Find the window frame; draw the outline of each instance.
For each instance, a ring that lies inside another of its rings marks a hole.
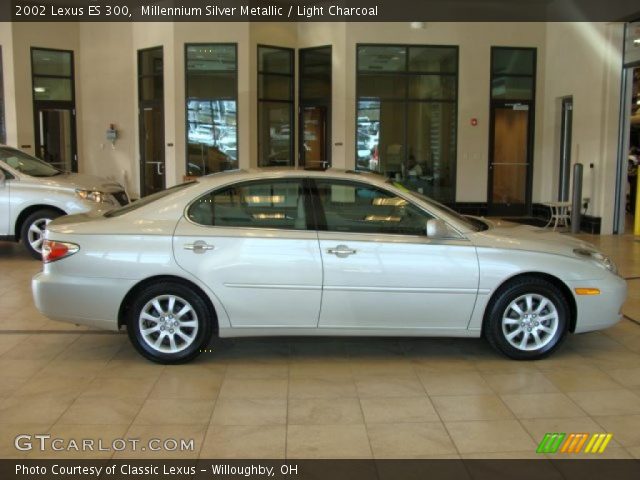
[[[403,137],[404,157],[402,161],[406,163],[408,159],[409,119],[410,104],[444,104],[455,105],[453,123],[455,127],[454,134],[455,154],[448,166],[453,172],[457,172],[458,143],[459,101],[460,61],[460,45],[438,44],[408,44],[402,43],[398,44],[386,43],[356,43],[355,96],[355,116],[354,120],[356,136],[354,138],[355,171],[373,171],[358,167],[358,143],[357,138],[359,105],[361,101],[371,101],[397,103],[404,106],[404,118]],[[404,69],[399,71],[361,72],[359,50],[363,47],[400,47],[406,50]],[[449,72],[442,73],[430,71],[416,70],[409,70],[410,54],[410,49],[417,47],[454,49],[456,54],[456,64],[455,73]],[[411,77],[420,77],[427,75],[435,75],[455,78],[455,89],[453,99],[422,99],[410,97],[409,92],[409,81]],[[404,83],[404,95],[400,97],[360,97],[359,80],[360,75],[369,76],[375,75],[380,76],[400,76]],[[454,173],[454,181],[451,187],[451,202],[455,202],[457,190],[457,184]]]
[[[258,151],[257,162],[258,167],[263,168],[273,168],[278,166],[261,165],[261,157],[262,153],[261,144],[260,118],[261,108],[263,103],[276,103],[289,105],[290,127],[289,154],[290,164],[285,167],[294,167],[298,164],[295,154],[296,132],[295,103],[296,103],[295,94],[296,66],[295,49],[293,48],[263,44],[257,44],[256,49],[256,65],[257,69],[256,80],[257,116],[256,120],[257,144]],[[290,89],[289,96],[290,100],[272,99],[265,98],[260,96],[260,83],[261,75],[269,75],[285,77],[290,79]],[[280,50],[288,52],[289,54],[291,69],[289,74],[273,72],[266,72],[262,70],[260,62],[260,48]]]
[[[240,169],[240,131],[239,127],[240,123],[239,94],[239,79],[238,56],[238,42],[194,42],[194,43],[184,43],[184,115],[185,137],[185,172],[188,172],[188,163],[189,159],[188,152],[189,145],[188,136],[188,125],[189,121],[188,104],[189,100],[188,91],[188,80],[189,76],[188,65],[188,48],[194,46],[233,46],[235,50],[235,68],[234,72],[236,77],[235,86],[236,118],[236,156],[237,168],[222,171],[231,171]],[[210,172],[213,173],[220,173],[218,172]]]
[[[309,178],[301,176],[294,177],[252,179],[244,180],[237,182],[232,182],[217,186],[198,196],[187,204],[183,212],[184,218],[190,223],[196,226],[204,228],[227,229],[258,231],[297,232],[313,232],[317,231],[317,213],[313,207],[313,203],[311,191],[312,186]],[[302,187],[302,199],[304,203],[306,227],[303,229],[293,229],[273,227],[245,226],[207,225],[198,223],[190,217],[189,212],[202,198],[219,193],[229,188],[241,188],[248,185],[270,183],[297,183]]]

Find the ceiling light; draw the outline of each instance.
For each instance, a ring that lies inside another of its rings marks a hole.
[[[640,38],[637,38],[633,40],[633,43],[636,45],[640,45]]]
[[[46,88],[44,87],[34,87],[34,91],[37,93],[42,93],[46,92]]]

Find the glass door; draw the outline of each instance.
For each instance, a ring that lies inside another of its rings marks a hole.
[[[36,122],[37,126],[36,141],[36,153],[38,157],[63,171],[77,171],[77,157],[75,149],[75,111],[70,108],[58,108],[41,104],[36,104]]]
[[[303,143],[301,150],[301,164],[309,168],[324,168],[328,167],[327,146],[327,137],[326,133],[327,127],[327,107],[321,106],[307,106],[302,108],[302,121]]]
[[[531,144],[530,126],[531,122],[529,105],[521,103],[506,103],[501,105],[493,104],[491,114],[491,138],[489,168],[489,215],[526,215],[530,202]]]
[[[164,117],[162,109],[156,105],[142,108],[140,130],[141,140],[141,177],[142,182],[141,195],[145,196],[164,189],[165,187],[165,163],[164,140]]]
[[[164,119],[164,112],[163,63],[163,47],[157,47],[138,51],[139,116],[140,168],[140,195],[145,196],[164,189],[166,184],[165,179]]]

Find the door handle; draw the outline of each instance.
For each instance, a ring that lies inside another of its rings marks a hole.
[[[338,246],[331,248],[327,248],[327,253],[336,255],[336,256],[340,258],[344,258],[350,255],[356,254],[357,250],[349,248],[348,246],[344,245],[338,245]]]
[[[195,253],[200,254],[204,253],[209,250],[213,250],[215,248],[214,245],[207,244],[205,241],[199,240],[191,244],[185,244],[184,249],[193,251]]]

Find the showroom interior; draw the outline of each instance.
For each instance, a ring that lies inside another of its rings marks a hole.
[[[120,182],[133,200],[200,176],[236,169],[271,168],[341,169],[378,172],[465,214],[504,218],[546,226],[551,202],[571,200],[573,165],[583,164],[581,239],[593,243],[613,258],[629,288],[621,323],[604,331],[572,336],[554,356],[535,362],[507,361],[477,339],[400,338],[280,338],[214,339],[210,350],[188,365],[165,366],[149,363],[128,348],[126,335],[51,321],[40,314],[33,303],[29,281],[42,267],[12,241],[0,244],[0,458],[41,458],[43,453],[17,451],[12,439],[22,432],[48,432],[57,437],[136,438],[166,437],[195,439],[196,452],[135,452],[135,457],[277,458],[540,458],[535,449],[546,432],[613,432],[613,438],[601,458],[640,458],[640,244],[634,235],[633,190],[629,154],[640,147],[640,22],[530,22],[272,23],[268,22],[46,23],[0,23],[0,143],[23,150],[61,169],[102,176]],[[92,457],[125,458],[133,452],[92,452]],[[43,456],[80,457],[76,452],[48,452]]]

